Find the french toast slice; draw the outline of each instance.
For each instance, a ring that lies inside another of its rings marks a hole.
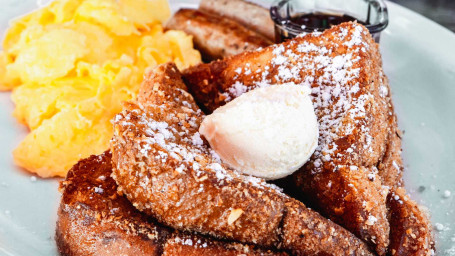
[[[366,28],[356,23],[345,23],[320,33],[314,33],[291,40],[281,44],[252,52],[248,52],[222,60],[195,66],[183,71],[184,80],[195,99],[208,113],[245,92],[258,87],[291,82],[311,88],[315,111],[318,118],[320,134],[319,145],[311,159],[303,168],[294,174],[294,180],[303,198],[327,217],[346,228],[371,245],[379,255],[385,255],[389,242],[390,222],[387,217],[389,212],[402,211],[386,200],[386,196],[395,189],[403,185],[402,180],[401,140],[399,136],[387,78],[383,72],[379,49]],[[429,222],[425,214],[421,213],[418,218],[420,226],[425,227]],[[433,241],[430,235],[422,240]],[[431,233],[421,232],[426,236]],[[419,211],[412,210],[417,215]],[[399,236],[393,235],[393,239]]]
[[[113,176],[119,187],[119,191],[127,196],[136,208],[170,226],[180,230],[194,231],[226,239],[286,250],[298,255],[373,255],[362,241],[346,230],[306,207],[300,202],[281,193],[279,189],[259,179],[242,175],[226,167],[213,152],[197,131],[204,115],[190,95],[179,87],[184,83],[174,79],[179,72],[172,63],[160,66],[148,73],[142,86],[140,95],[149,95],[145,97],[138,97],[138,103],[127,103],[123,112],[117,115],[114,121],[114,135],[111,141],[114,169]]]
[[[234,242],[218,241],[214,239],[193,234],[185,234],[160,225],[134,208],[125,197],[117,194],[117,185],[111,177],[112,168],[110,151],[98,156],[92,156],[79,162],[69,171],[66,180],[62,182],[61,187],[63,194],[58,216],[56,235],[57,245],[61,255],[151,255],[182,255],[199,256],[224,255],[228,256],[241,255],[287,255],[257,248],[252,245],[246,245]]]
[[[159,255],[162,251],[162,244],[171,233],[170,229],[162,227],[151,222],[131,205],[126,198],[117,195],[117,186],[110,176],[112,170],[111,159],[111,154],[107,152],[99,156],[92,156],[77,163],[68,173],[66,180],[61,183],[62,195],[61,203],[58,212],[58,218],[55,236],[60,255],[107,255],[111,254],[140,255]]]
[[[391,131],[389,123],[393,113],[387,112],[390,99],[387,95],[387,81],[382,70],[379,50],[365,27],[355,23],[345,23],[320,33],[314,33],[256,51],[243,53],[223,60],[191,67],[183,72],[185,82],[198,103],[202,104],[210,112],[245,92],[257,87],[289,82],[310,87],[312,91],[313,102],[320,127],[319,145],[309,162],[294,175],[297,184],[307,198],[312,198],[323,215],[340,224],[375,247],[378,254],[384,255],[389,242],[388,236],[390,228],[387,220],[386,197],[388,192],[377,179],[368,178],[377,176],[376,166],[386,149],[386,141]]]

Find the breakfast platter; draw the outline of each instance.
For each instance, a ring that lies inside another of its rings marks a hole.
[[[389,25],[380,35],[380,49],[384,72],[388,79],[402,140],[405,189],[420,206],[421,210],[431,215],[431,228],[436,240],[436,255],[455,255],[455,178],[452,174],[455,167],[455,137],[452,132],[455,127],[455,101],[455,34],[427,19],[394,3],[387,2]],[[11,92],[1,92],[0,100],[0,140],[3,144],[0,156],[1,175],[0,182],[0,255],[58,255],[55,238],[57,214],[61,196],[58,185],[62,178],[42,178],[19,167],[14,163],[12,152],[26,137],[28,130],[12,116],[15,106],[11,99]],[[6,7],[0,10],[0,31],[3,35],[7,29],[9,20],[46,5],[51,1],[21,1],[7,0]],[[216,121],[216,112],[202,122],[200,132],[221,157],[231,168],[248,169],[243,160],[234,159],[234,164],[218,150],[217,142],[210,139],[210,133],[214,126],[222,127]],[[116,128],[112,146],[114,161],[124,148],[119,141],[129,141],[120,132],[130,120],[128,114],[121,114],[113,122]],[[236,107],[223,109],[225,117],[236,120],[235,125],[226,129],[231,131],[236,127],[242,127],[249,122],[236,117],[236,113],[246,113],[241,108],[244,101],[249,107],[250,99],[246,100],[242,96],[236,99]],[[181,8],[198,8],[199,0],[170,0],[170,11],[175,14]],[[182,57],[176,65],[182,69],[192,65],[196,55],[181,43]],[[253,170],[250,174],[267,179],[287,176],[280,174],[271,175],[264,173],[270,165],[258,157],[258,164],[264,164],[259,172]],[[260,100],[254,99],[262,108],[270,107],[282,93],[290,93],[266,86],[267,94],[277,96],[261,106]],[[196,70],[184,72],[185,83],[190,87],[204,74]],[[176,37],[181,42],[187,40],[180,34],[166,35],[158,33],[160,40],[168,40],[172,43]],[[166,136],[172,123],[161,126],[164,121],[150,124]],[[238,153],[247,147],[272,148],[272,145],[250,143],[234,150]],[[241,216],[244,210],[234,209],[227,220],[231,224]],[[270,127],[284,119],[267,120],[265,116],[256,118]],[[234,86],[234,90],[226,91],[227,99],[240,91],[244,93],[247,89]],[[237,141],[246,141],[253,136],[264,137],[267,133],[251,134],[243,137],[238,135]],[[195,152],[199,152],[202,141],[198,135],[190,138],[196,146]],[[215,166],[216,178],[228,176],[220,166]],[[280,104],[266,111],[279,117]],[[184,100],[181,109],[198,107],[187,102],[185,96],[181,96]],[[128,113],[133,116],[143,109],[133,105]],[[292,133],[292,129],[283,129],[271,137],[279,137],[280,133]],[[272,1],[254,1],[262,6],[269,7]],[[307,101],[309,92],[295,90],[292,95],[305,94]],[[253,181],[254,185],[268,192],[269,187],[262,188],[261,182]],[[117,182],[121,181],[123,173],[115,171]],[[27,162],[32,155],[25,154],[21,161]],[[220,102],[205,102],[207,108]],[[375,223],[377,219],[371,216],[366,220]],[[95,187],[95,193],[102,194],[103,190]],[[170,110],[175,105],[162,103]],[[196,100],[204,100],[204,96],[195,96]],[[181,174],[182,165],[174,170]],[[305,160],[310,157],[315,148],[311,145],[311,152]],[[234,74],[241,74],[241,69],[235,69]],[[151,122],[149,115],[142,123]],[[122,56],[122,63],[131,64]],[[262,46],[262,40],[256,40],[258,46]],[[297,119],[291,125],[301,125]],[[37,171],[41,176],[52,175]],[[118,169],[127,164],[119,162]],[[263,92],[255,89],[256,96]],[[195,114],[194,118],[199,118],[200,111]],[[169,144],[159,144],[166,149]],[[140,210],[148,211],[146,205]],[[303,95],[298,102],[305,101]],[[274,58],[275,63],[283,61]],[[280,146],[273,150],[283,150]],[[143,153],[144,147],[137,150]],[[231,139],[237,135],[232,132]],[[251,71],[245,69],[245,75]],[[249,155],[250,160],[255,156]],[[137,200],[133,197],[127,199]]]

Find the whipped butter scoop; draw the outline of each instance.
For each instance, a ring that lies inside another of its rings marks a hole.
[[[310,96],[310,89],[304,86],[298,86],[294,84],[284,84],[258,88],[244,94],[216,110],[205,118],[200,126],[199,131],[206,139],[222,160],[232,168],[244,173],[269,180],[281,178],[290,175],[298,169],[310,158],[317,146],[319,133],[317,121]]]

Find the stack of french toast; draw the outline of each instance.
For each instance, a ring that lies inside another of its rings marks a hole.
[[[64,255],[424,255],[434,255],[434,242],[427,214],[406,194],[402,180],[401,140],[387,79],[383,71],[379,49],[366,28],[359,24],[350,22],[335,26],[321,33],[312,33],[281,43],[236,54],[205,51],[210,58],[228,57],[180,71],[172,63],[161,65],[147,72],[136,101],[125,103],[124,108],[114,119],[114,133],[110,149],[101,155],[83,159],[71,169],[61,187],[63,195],[58,214],[56,237],[59,250]],[[319,145],[309,161],[291,176],[274,183],[243,174],[223,163],[197,130],[205,115],[252,89],[290,82],[298,86],[309,86],[319,126]],[[257,33],[268,45],[266,37]]]

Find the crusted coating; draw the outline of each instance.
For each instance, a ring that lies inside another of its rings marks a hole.
[[[286,255],[286,253],[280,253],[259,249],[255,246],[242,244],[234,242],[218,241],[212,238],[191,234],[182,233],[163,226],[136,210],[126,198],[117,194],[117,186],[115,182],[110,176],[112,172],[111,157],[110,151],[98,156],[92,156],[77,163],[68,174],[66,180],[62,182],[61,187],[63,194],[58,216],[56,235],[57,246],[61,255],[182,255],[192,255],[196,256],[205,255]]]
[[[401,153],[401,133],[398,129],[396,116],[395,113],[389,122],[391,130],[388,141],[386,150],[381,160],[377,165],[380,178],[383,185],[390,189],[387,197],[388,219],[391,227],[390,234],[390,244],[388,250],[388,254],[393,255],[435,255],[435,243],[431,225],[427,210],[419,206],[407,195],[402,178],[403,172],[403,163]],[[393,113],[394,109],[391,103],[388,110]]]
[[[397,188],[389,194],[387,201],[390,211],[389,215],[390,223],[393,228],[390,235],[391,243],[389,249],[389,254],[394,256],[417,255],[428,256],[435,255],[434,240],[432,233],[432,228],[427,215],[424,210],[419,207],[415,202],[410,199],[403,188]]]
[[[110,176],[111,170],[111,154],[107,152],[99,156],[92,156],[77,163],[68,173],[66,180],[61,183],[62,197],[58,213],[58,218],[56,232],[56,239],[59,252],[63,255],[107,255],[111,254],[146,255],[159,255],[162,251],[162,243],[169,237],[171,230],[151,222],[131,205],[125,197],[117,195],[117,186]]]
[[[381,160],[377,165],[379,178],[381,179],[381,183],[391,189],[404,186],[402,178],[403,172],[403,163],[401,155],[401,143],[400,132],[397,127],[396,122],[396,116],[392,121],[391,128],[391,132],[388,139],[386,149],[383,156]]]
[[[163,256],[183,255],[188,256],[196,256],[205,255],[210,256],[214,255],[225,256],[236,256],[240,255],[257,256],[285,256],[289,254],[283,252],[275,252],[268,250],[259,249],[252,245],[230,242],[229,243],[212,239],[208,239],[202,236],[192,234],[177,233],[176,231],[165,244]]]
[[[297,185],[301,188],[303,196],[313,201],[321,213],[348,229],[376,248],[376,252],[381,255],[385,254],[389,241],[389,225],[387,220],[386,197],[388,191],[370,176],[377,177],[377,164],[385,152],[387,138],[391,132],[388,124],[393,114],[387,110],[390,103],[387,80],[383,74],[378,47],[364,27],[355,23],[345,23],[321,33],[314,33],[254,52],[244,53],[224,60],[196,66],[184,71],[184,80],[197,101],[211,111],[247,91],[258,87],[287,82],[291,82],[311,88],[315,110],[318,119],[320,134],[319,145],[311,160],[300,170],[294,176]],[[373,225],[369,225],[368,219],[376,219]],[[337,193],[327,193],[327,189]]]
[[[222,60],[189,68],[183,72],[185,82],[196,100],[209,112],[249,90],[263,86],[291,81],[312,88],[313,101],[318,118],[320,134],[319,146],[312,158],[303,168],[294,175],[295,184],[303,191],[299,196],[316,208],[323,214],[369,243],[381,255],[386,254],[389,241],[389,231],[394,233],[392,244],[400,244],[395,241],[400,230],[390,230],[389,216],[398,209],[386,203],[386,196],[395,189],[403,186],[402,177],[401,140],[396,120],[387,78],[383,73],[381,59],[378,47],[364,27],[355,23],[346,23],[328,30],[321,34],[315,33],[251,53],[246,53]],[[424,213],[413,210],[414,214],[419,216],[422,226],[429,222]],[[422,232],[424,241],[432,241],[431,232]],[[411,207],[409,204],[404,206],[409,212]]]
[[[402,179],[403,164],[401,154],[401,142],[400,133],[396,127],[395,132],[391,134],[391,137],[388,142],[387,149],[383,157],[382,161],[378,164],[379,174],[383,185],[391,188],[387,197],[388,219],[391,227],[390,234],[390,244],[388,250],[388,254],[393,255],[424,255],[426,256],[435,255],[435,243],[431,225],[427,210],[419,206],[407,194]],[[392,121],[396,122],[396,118]]]
[[[197,131],[203,116],[194,101],[173,86],[175,80],[164,84],[154,83],[161,80],[153,72],[148,75],[155,78],[145,80],[141,90],[153,90],[154,97],[174,97],[174,100],[155,104],[156,100],[126,104],[123,112],[116,116],[114,123],[114,136],[111,142],[114,167],[113,176],[119,186],[119,190],[126,195],[136,208],[177,229],[193,231],[229,239],[288,250],[301,255],[371,255],[366,245],[349,232],[306,207],[301,203],[283,194],[276,188],[259,179],[242,175],[226,167],[201,138]],[[168,65],[175,73],[175,69]]]

